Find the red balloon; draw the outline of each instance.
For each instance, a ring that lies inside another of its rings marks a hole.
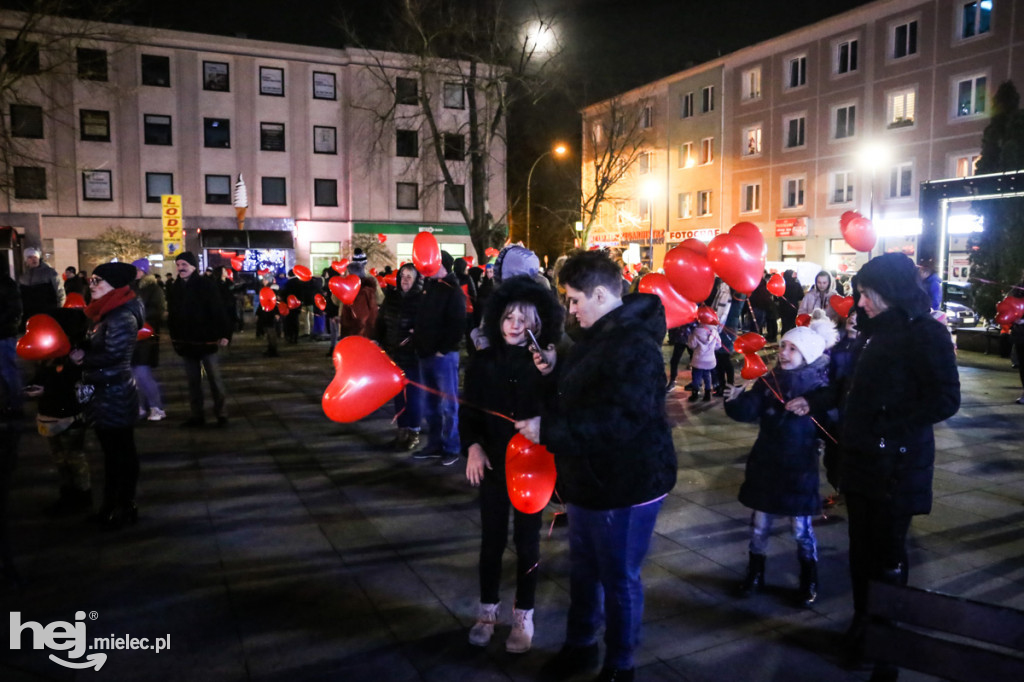
[[[86,303],[83,296],[76,292],[71,292],[66,295],[66,300],[63,308],[81,309],[86,307]]]
[[[513,506],[522,513],[530,514],[541,512],[550,500],[554,490],[556,475],[554,458],[544,445],[534,443],[518,432],[509,442],[506,451],[506,480],[509,496]]]
[[[696,304],[686,299],[673,288],[666,276],[660,273],[649,273],[640,280],[638,291],[642,293],[656,294],[661,300],[665,309],[666,322],[667,328],[675,328],[689,323],[696,319],[697,311]]]
[[[368,273],[372,276],[377,277],[378,273],[377,269],[375,268],[370,268]]]
[[[419,232],[414,239],[412,250],[412,260],[418,271],[425,277],[430,277],[436,274],[442,266],[440,248],[436,238],[429,232]]]
[[[290,314],[290,309],[288,306],[288,304],[282,301],[278,305],[278,311],[281,316],[285,317]]]
[[[744,356],[744,364],[740,374],[742,378],[748,380],[756,379],[767,373],[767,368],[761,357],[755,353],[746,353]]]
[[[322,294],[318,293],[314,297],[314,303],[317,308],[323,312],[326,308],[326,299]]]
[[[394,271],[383,277],[383,282],[388,285],[394,287],[398,287],[398,271]]]
[[[336,276],[330,279],[328,284],[331,292],[345,305],[351,305],[355,300],[361,285],[360,279],[357,275],[351,274],[346,276]]]
[[[715,276],[711,265],[706,256],[707,250],[705,245],[697,240],[690,239],[670,250],[665,256],[663,265],[665,273],[673,287],[686,298],[693,301],[703,301],[710,295],[714,285]],[[690,242],[696,242],[704,251],[700,252],[690,246]]]
[[[244,265],[244,258],[240,257],[235,257],[230,259],[230,263],[232,268],[236,271],[241,271]]]
[[[51,316],[44,314],[38,314],[30,317],[26,324],[26,332],[16,344],[16,352],[18,356],[26,360],[37,361],[61,357],[68,354],[71,350],[70,341],[58,322]]]
[[[336,261],[332,261],[331,266],[333,270],[340,274],[344,273],[349,263],[348,259],[344,258]]]
[[[485,251],[485,255],[489,258],[496,257],[501,252],[497,249],[492,247],[488,247]]]
[[[834,293],[829,299],[829,303],[833,310],[840,316],[844,318],[848,316],[854,304],[854,300],[852,296],[848,296],[844,297]]]
[[[640,271],[643,267],[643,263],[636,263],[632,265],[634,272],[639,273]]]
[[[809,326],[812,319],[811,315],[807,314],[799,314],[795,319],[796,326]]]
[[[273,301],[268,302],[268,301],[261,299],[260,304],[261,308],[268,313],[272,311],[279,306],[277,303]],[[285,304],[285,308],[287,311],[287,307]]]
[[[380,244],[384,244],[387,240],[387,236],[386,235],[382,233],[378,233],[377,236],[378,241]]]
[[[1011,296],[1007,296],[996,305],[996,309],[997,313],[994,319],[996,323],[1002,326],[1011,326],[1024,316],[1024,298],[1020,298]]]
[[[695,238],[688,238],[678,245],[682,247],[698,253],[700,255],[707,257],[708,251],[708,245],[704,242]]]
[[[474,256],[470,255],[468,255],[463,257],[467,264],[470,268],[474,266]]]
[[[137,335],[137,340],[143,340],[153,337],[154,331],[148,323],[144,323],[138,330]]]
[[[348,336],[337,343],[332,354],[336,374],[322,396],[322,406],[325,413],[332,421],[346,423],[356,421],[374,412],[394,397],[408,382],[404,374],[382,349],[367,338],[359,336]]]
[[[708,245],[708,258],[715,272],[731,287],[741,293],[748,294],[752,293],[762,280],[767,250],[763,235],[757,226],[748,222],[742,222],[733,226],[729,233],[716,236]]]
[[[765,338],[761,335],[754,332],[748,332],[738,337],[734,343],[734,348],[736,352],[747,354],[750,353],[755,353],[759,351],[765,346],[766,342]]]
[[[224,276],[225,280],[234,282],[234,271],[230,269],[225,269],[224,272]]]
[[[294,295],[288,295],[286,302],[288,309],[297,309],[302,306],[302,302]]]
[[[845,241],[858,252],[869,252],[874,246],[876,242],[876,234],[871,220],[867,219],[862,216],[857,216],[849,221],[844,227],[841,223],[841,232]]]
[[[776,296],[784,296],[786,285],[784,277],[778,273],[773,273],[766,284],[766,287],[770,293]]]
[[[634,282],[635,277],[635,273],[625,268],[623,272],[623,277],[630,283]]]
[[[717,326],[720,322],[719,318],[714,310],[706,305],[702,305],[697,310],[697,319],[700,324],[712,325]]]
[[[856,211],[848,210],[843,213],[840,217],[839,222],[841,231],[845,229],[849,222],[856,218],[863,217],[860,213]]]
[[[260,291],[259,295],[261,302],[269,301],[272,302],[276,302],[276,294],[274,290],[269,287],[263,287]]]
[[[296,265],[292,268],[295,275],[300,281],[307,282],[311,279],[312,275],[311,271],[307,266],[303,265]]]

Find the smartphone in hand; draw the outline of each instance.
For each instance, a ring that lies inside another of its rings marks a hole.
[[[530,329],[526,329],[526,334],[529,340],[527,346],[529,351],[540,354],[541,348],[534,334]]]

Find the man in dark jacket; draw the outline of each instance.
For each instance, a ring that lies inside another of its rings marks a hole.
[[[439,459],[445,467],[459,461],[461,451],[458,423],[458,406],[456,398],[458,393],[459,343],[464,331],[466,311],[465,297],[452,271],[454,259],[447,251],[441,251],[442,264],[438,272],[426,279],[423,297],[418,308],[413,333],[413,341],[420,363],[421,377],[425,385],[444,394],[428,393],[425,415],[428,423],[428,440],[426,448],[412,456],[417,459]]]
[[[227,424],[226,395],[217,355],[218,348],[229,344],[230,326],[216,283],[198,272],[198,262],[193,252],[185,251],[177,255],[175,262],[178,276],[167,291],[168,329],[174,349],[184,360],[188,382],[191,415],[183,426],[198,427],[205,425],[203,406],[202,373],[204,369],[209,379],[217,424],[222,426]]]
[[[7,396],[6,409],[17,415],[22,409],[22,381],[16,358],[16,341],[22,317],[22,303],[19,286],[10,276],[8,263],[4,260],[0,264],[0,381],[3,381]]]
[[[528,439],[545,444],[554,455],[561,497],[568,505],[570,557],[570,603],[566,642],[559,654],[545,666],[545,676],[558,679],[573,677],[596,667],[598,659],[597,637],[604,611],[606,654],[601,679],[632,680],[643,609],[643,591],[640,574],[662,501],[675,484],[677,462],[665,408],[665,377],[661,343],[667,330],[662,302],[652,294],[631,294],[621,299],[620,268],[601,252],[583,252],[568,259],[558,276],[565,289],[570,313],[577,318],[581,331],[578,341],[564,358],[556,359],[553,346],[533,356],[539,370],[547,376],[547,401],[541,417],[518,422],[516,426]]]
[[[23,308],[22,330],[25,322],[32,316],[63,305],[65,300],[65,291],[59,280],[58,272],[41,260],[42,256],[41,252],[38,248],[30,247],[24,252],[25,268],[18,280],[20,285]]]

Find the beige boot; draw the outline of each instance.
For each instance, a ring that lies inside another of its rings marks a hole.
[[[510,653],[524,653],[530,650],[534,632],[533,613],[533,609],[523,610],[513,609],[513,620],[512,629],[506,643],[506,651]]]

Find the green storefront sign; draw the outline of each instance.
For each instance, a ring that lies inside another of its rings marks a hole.
[[[354,222],[353,227],[354,234],[409,234],[414,235],[423,231],[428,231],[435,235],[469,237],[468,225],[462,224],[440,224],[418,223],[384,223]]]

